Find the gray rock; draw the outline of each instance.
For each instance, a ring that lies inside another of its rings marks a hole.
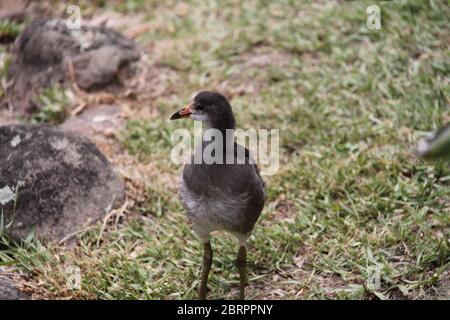
[[[11,82],[6,91],[5,99],[14,109],[24,114],[30,114],[39,109],[39,103],[36,98],[39,91],[43,88],[59,84],[64,85],[75,80],[80,88],[87,91],[104,90],[113,91],[120,88],[120,75],[139,59],[140,55],[133,40],[126,38],[116,31],[106,27],[83,26],[79,29],[69,29],[63,20],[35,20],[22,32],[15,42],[12,52],[12,62],[9,68],[7,78]]]
[[[124,200],[124,186],[121,179],[95,145],[85,138],[47,125],[34,126],[30,125],[9,125],[0,127],[0,191],[0,207],[4,209],[5,225],[11,224],[5,231],[16,240],[24,239],[33,229],[41,239],[58,240],[83,228],[106,215],[111,208],[118,207]]]
[[[0,300],[29,300],[30,298],[27,294],[23,293],[17,286],[15,282],[7,276],[2,274],[1,268],[0,270]]]
[[[61,124],[62,129],[73,132],[77,134],[82,135],[97,143],[105,141],[107,137],[118,131],[123,130],[125,127],[124,120],[121,114],[121,108],[117,105],[111,105],[103,104],[101,105],[96,105],[89,108],[79,115],[71,117]]]

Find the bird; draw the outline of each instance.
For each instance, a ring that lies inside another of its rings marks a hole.
[[[429,135],[423,139],[419,141],[416,152],[419,156],[427,160],[450,159],[450,123],[446,123],[446,124],[434,133]]]
[[[203,261],[200,286],[198,292],[198,297],[202,300],[206,299],[207,283],[213,260],[213,252],[210,241],[210,236],[213,231],[225,231],[235,236],[240,244],[236,260],[240,279],[239,300],[245,299],[247,242],[262,211],[266,200],[265,185],[254,159],[250,154],[249,150],[234,141],[235,118],[229,100],[223,95],[217,92],[201,91],[182,109],[176,112],[171,116],[170,120],[183,119],[191,119],[205,123],[206,128],[201,141],[196,147],[189,162],[184,165],[181,176],[179,188],[182,203],[192,228],[203,244]],[[206,134],[211,130],[222,135],[222,148],[217,150],[215,161],[206,161],[201,153],[215,141]],[[244,157],[243,161],[238,161],[240,156]]]

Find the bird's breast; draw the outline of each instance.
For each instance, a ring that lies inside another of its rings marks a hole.
[[[199,225],[210,230],[221,230],[238,231],[241,229],[246,229],[251,223],[247,214],[248,209],[252,200],[250,194],[246,193],[238,194],[228,193],[213,187],[208,192],[204,193],[190,189],[183,179],[181,179],[180,192],[182,203],[187,213],[189,220],[195,225]]]

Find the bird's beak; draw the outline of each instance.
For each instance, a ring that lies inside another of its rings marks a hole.
[[[187,118],[190,116],[191,112],[191,104],[189,104],[182,109],[178,111],[171,116],[170,120],[174,120],[182,118]]]

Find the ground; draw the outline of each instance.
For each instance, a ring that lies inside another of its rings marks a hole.
[[[122,209],[111,212],[105,221],[78,233],[76,246],[66,247],[34,241],[0,252],[0,263],[19,269],[22,288],[36,298],[160,299],[191,299],[196,297],[200,273],[202,246],[190,228],[177,195],[177,182],[181,167],[168,161],[172,145],[170,135],[174,128],[191,127],[188,122],[168,122],[171,114],[187,103],[193,92],[203,89],[221,91],[230,98],[240,128],[280,128],[280,168],[277,174],[265,177],[268,190],[267,204],[250,240],[248,249],[249,271],[247,297],[251,299],[450,299],[450,173],[448,162],[427,163],[416,157],[412,151],[419,138],[450,120],[449,33],[450,7],[446,1],[404,1],[380,2],[382,29],[367,30],[367,1],[203,1],[170,2],[129,0],[81,2],[84,19],[99,21],[109,18],[108,24],[136,39],[144,53],[127,93],[113,97],[97,94],[78,96],[77,113],[87,112],[96,103],[112,103],[120,108],[121,120],[112,128],[96,131],[93,139],[127,181],[127,201]],[[212,239],[214,259],[209,285],[211,299],[232,299],[238,296],[238,273],[234,263],[238,245],[230,235],[219,234]],[[68,267],[81,269],[81,289],[67,287]],[[380,285],[369,285],[378,273]],[[62,17],[65,4],[54,8]],[[4,112],[0,122],[12,116]]]

